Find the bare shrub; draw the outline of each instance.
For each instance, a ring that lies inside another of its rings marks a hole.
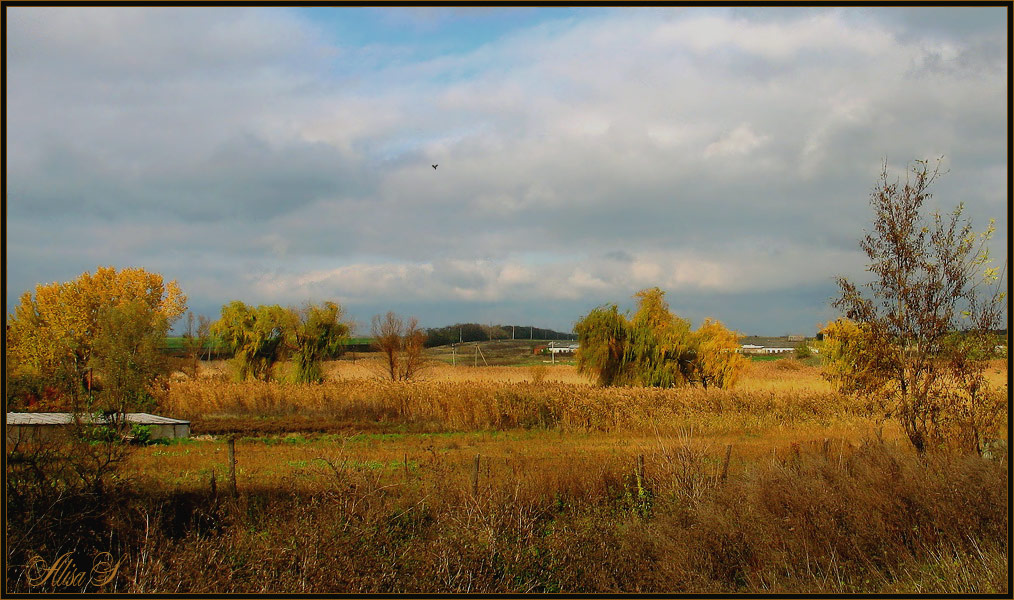
[[[418,321],[414,316],[405,322],[394,313],[389,311],[382,319],[379,315],[374,316],[372,322],[373,347],[384,357],[385,375],[393,381],[409,381],[416,378],[425,365],[423,354],[425,335],[418,326]]]

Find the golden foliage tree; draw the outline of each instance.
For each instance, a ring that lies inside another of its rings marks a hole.
[[[690,323],[671,313],[664,299],[664,293],[657,287],[638,292],[635,296],[639,301],[638,308],[630,321],[629,345],[627,349],[627,361],[632,364],[640,384],[653,387],[672,387],[681,386],[691,382],[691,363],[697,358],[690,331]]]
[[[69,395],[76,395],[86,387],[85,374],[92,367],[96,341],[109,333],[111,311],[135,305],[132,314],[153,316],[148,326],[157,327],[151,334],[164,336],[168,326],[186,311],[186,298],[175,281],[165,282],[161,275],[138,268],[128,268],[118,271],[112,267],[99,267],[94,274],[86,272],[73,281],[36,286],[34,293],[24,292],[14,312],[7,320],[7,374],[10,379],[30,379]]]
[[[705,319],[704,323],[692,334],[691,345],[695,350],[694,360],[690,364],[690,380],[698,382],[705,388],[712,386],[723,388],[732,387],[738,380],[748,361],[739,352],[739,337],[737,333],[728,329],[717,320]]]
[[[821,349],[823,377],[842,393],[885,396],[889,384],[890,346],[874,338],[874,330],[867,325],[860,324],[845,318],[840,318],[826,324],[821,330],[822,338]]]
[[[96,395],[96,402],[92,408],[115,413],[135,411],[147,412],[155,408],[159,391],[154,384],[166,376],[169,370],[167,357],[162,351],[169,328],[168,322],[164,315],[142,302],[134,301],[122,305],[104,307],[100,312],[100,321],[103,325],[93,341],[93,352],[88,364],[101,376],[101,388]]]

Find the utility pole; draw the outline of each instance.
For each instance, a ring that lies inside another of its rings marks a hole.
[[[515,338],[515,327],[516,326],[512,325],[512,340],[516,339]]]

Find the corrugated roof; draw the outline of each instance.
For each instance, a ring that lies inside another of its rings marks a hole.
[[[8,412],[6,418],[6,425],[67,425],[74,422],[74,417],[72,413],[30,413]],[[125,413],[127,422],[147,425],[152,424],[169,424],[173,425],[180,424],[189,424],[189,421],[181,420],[145,413]],[[81,419],[86,422],[92,419],[92,415],[85,413],[80,415]]]

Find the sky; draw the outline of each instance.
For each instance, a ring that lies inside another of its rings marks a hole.
[[[1008,9],[1004,7],[565,7],[471,8],[431,7],[6,7],[5,303],[9,315],[23,292],[105,266],[146,268],[180,284],[194,313],[217,318],[222,305],[237,299],[253,305],[338,301],[366,334],[372,316],[392,310],[432,328],[459,322],[531,324],[566,331],[589,310],[608,302],[632,309],[636,291],[658,286],[674,312],[696,324],[709,317],[750,335],[810,334],[835,316],[836,275],[864,281],[866,260],[857,243],[873,220],[868,198],[886,161],[891,177],[902,177],[914,160],[929,159],[944,170],[927,208],[948,211],[961,202],[976,229],[998,220],[991,247],[1001,263],[1008,250]]]

